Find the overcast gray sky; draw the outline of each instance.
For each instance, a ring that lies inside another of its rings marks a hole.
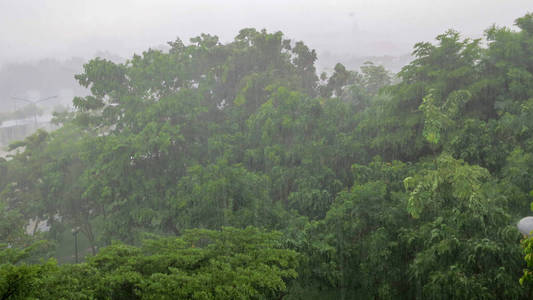
[[[303,41],[320,52],[328,51],[334,53],[360,55],[397,55],[410,52],[414,42],[430,40],[450,27],[468,36],[478,37],[491,24],[511,26],[516,18],[533,11],[533,0],[308,0],[174,0],[83,0],[0,0],[0,62],[33,60],[46,57],[67,58],[74,56],[90,57],[98,51],[105,50],[127,57],[150,47],[155,47],[178,37],[186,41],[191,37],[203,32],[219,35],[223,41],[231,41],[241,27],[265,28],[272,31],[281,30],[290,38]]]

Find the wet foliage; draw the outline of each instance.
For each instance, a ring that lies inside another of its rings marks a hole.
[[[216,36],[202,34],[188,42],[172,41],[168,52],[150,49],[120,64],[96,57],[75,77],[92,95],[74,98],[75,112],[55,115],[62,128],[49,133],[42,130],[10,147],[18,152],[0,163],[0,285],[0,298],[82,299],[526,299],[531,295],[532,241],[522,238],[514,223],[531,211],[533,180],[533,14],[516,19],[517,31],[492,26],[481,40],[470,40],[451,30],[437,36],[436,41],[415,44],[412,61],[394,77],[382,67],[369,62],[355,72],[338,63],[331,74],[316,75],[316,53],[301,42],[287,40],[283,34],[243,28],[231,43],[222,44]],[[84,263],[75,264],[60,255],[74,227],[86,244]],[[28,220],[46,221],[49,229],[41,232],[38,223],[27,229]],[[53,257],[68,262],[58,265]]]

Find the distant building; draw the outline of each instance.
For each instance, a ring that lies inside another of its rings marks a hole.
[[[34,133],[37,129],[41,128],[48,131],[52,130],[57,129],[57,126],[51,123],[51,116],[43,116],[35,119],[31,118],[15,120],[6,121],[0,124],[0,157],[6,155],[7,147],[10,143],[18,140],[22,140],[28,136]]]

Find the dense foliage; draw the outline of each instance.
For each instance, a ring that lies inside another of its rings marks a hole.
[[[202,35],[185,44],[179,40],[169,43],[170,51],[148,50],[120,65],[97,57],[76,78],[92,95],[73,99],[77,112],[55,115],[62,128],[50,133],[42,131],[10,146],[18,153],[0,163],[0,242],[5,243],[0,253],[0,298],[26,297],[44,299],[189,299],[247,299],[252,298],[331,299],[528,299],[532,283],[533,254],[532,240],[522,240],[514,224],[531,210],[533,180],[533,13],[516,20],[519,31],[493,26],[486,31],[484,40],[465,39],[452,29],[437,37],[436,43],[416,43],[412,60],[394,79],[383,67],[368,63],[355,72],[338,63],[331,74],[316,75],[316,53],[301,42],[286,40],[282,34],[244,28],[232,43],[221,44],[216,36]],[[85,243],[86,263],[58,265],[50,256],[71,263],[73,252],[65,254],[74,227]],[[49,231],[39,231],[39,221],[47,221]]]
[[[197,229],[185,232],[180,238],[147,239],[140,248],[117,243],[103,249],[96,255],[89,258],[87,263],[72,265],[57,265],[53,259],[42,264],[22,265],[0,264],[0,294],[3,298],[60,299],[226,299],[279,298],[286,289],[285,281],[296,277],[297,256],[294,250],[280,249],[280,233],[265,233],[250,227],[244,230],[223,227],[221,232]]]

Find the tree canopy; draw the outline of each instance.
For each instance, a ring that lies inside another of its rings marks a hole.
[[[412,61],[395,76],[372,61],[353,71],[338,63],[330,74],[316,75],[317,52],[276,32],[242,29],[233,41],[224,44],[215,36],[203,34],[185,43],[178,39],[169,43],[169,51],[149,49],[121,64],[95,57],[75,79],[92,94],[72,99],[76,112],[56,114],[55,121],[63,126],[52,132],[40,131],[10,147],[17,152],[0,163],[0,298],[69,299],[370,299],[526,299],[532,294],[533,240],[521,237],[514,223],[532,211],[533,169],[533,13],[516,19],[517,30],[490,26],[483,39],[468,39],[452,29],[436,37],[436,41],[415,44]],[[78,230],[83,263],[73,264],[72,230]],[[38,230],[43,222],[49,229]]]

